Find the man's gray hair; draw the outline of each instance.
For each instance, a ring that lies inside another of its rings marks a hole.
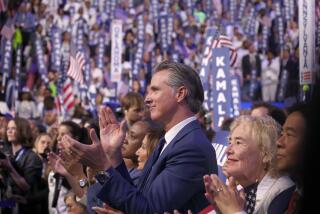
[[[203,102],[204,98],[204,94],[202,84],[199,76],[194,69],[184,64],[176,62],[168,61],[163,61],[154,68],[154,73],[165,70],[169,71],[169,76],[168,85],[173,88],[177,89],[182,86],[186,86],[187,90],[186,102],[190,109],[194,113],[198,113]]]

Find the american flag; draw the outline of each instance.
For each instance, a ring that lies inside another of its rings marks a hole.
[[[6,24],[2,27],[1,31],[1,35],[5,37],[7,40],[11,40],[12,37],[15,31],[15,29],[13,25]],[[1,0],[0,1],[1,3]]]
[[[233,46],[231,39],[229,37],[222,35],[220,35],[218,40],[216,39],[214,40],[212,44],[212,48],[220,48],[224,47],[229,49],[230,57],[230,64],[231,68],[235,63],[237,58],[237,52]]]
[[[73,109],[75,105],[75,97],[73,91],[73,85],[70,79],[68,78],[63,78],[63,77],[59,80],[58,85],[58,94],[55,100],[56,108],[60,115],[63,114],[61,115],[69,114]]]
[[[76,81],[82,84],[83,82],[83,73],[82,71],[85,63],[85,59],[83,54],[79,52],[78,52],[75,54],[72,47],[70,58],[70,63],[69,68],[67,72],[67,75],[72,78]]]

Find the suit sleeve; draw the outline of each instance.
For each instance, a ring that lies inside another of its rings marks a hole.
[[[198,194],[202,198],[204,193],[203,175],[210,173],[216,172],[215,158],[213,150],[212,151],[206,151],[207,155],[199,146],[187,146],[183,144],[168,156],[164,166],[158,166],[161,168],[152,183],[146,187],[147,191],[143,194],[136,188],[124,179],[115,169],[112,177],[103,187],[98,196],[102,200],[114,207],[119,209],[127,213],[162,213],[166,211],[171,211],[185,206],[189,199]],[[208,155],[209,154],[210,160],[208,160]]]
[[[118,166],[115,168],[122,177],[130,183],[133,184],[133,182],[128,171],[124,161],[122,161],[122,163]]]

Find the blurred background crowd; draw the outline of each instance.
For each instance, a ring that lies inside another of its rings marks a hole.
[[[285,101],[289,105],[297,101],[300,97],[299,78],[299,40],[297,2],[293,0],[290,5],[280,1],[283,28],[279,27],[276,2],[271,0],[241,1],[224,1],[220,0],[210,1],[158,1],[156,13],[152,1],[105,1],[101,0],[83,1],[34,1],[3,1],[4,8],[0,14],[1,18],[0,27],[9,26],[10,32],[2,30],[1,39],[9,37],[13,43],[12,68],[6,76],[2,75],[1,101],[6,102],[8,109],[26,118],[44,118],[46,112],[56,109],[55,97],[64,94],[64,99],[62,103],[69,116],[95,111],[103,102],[118,107],[120,97],[130,91],[138,92],[144,95],[152,73],[152,67],[165,59],[175,60],[189,65],[199,72],[205,43],[205,31],[208,26],[217,26],[222,35],[226,35],[231,39],[238,57],[230,72],[240,77],[242,101]],[[82,47],[86,57],[86,62],[84,75],[86,89],[82,89],[76,82],[71,82],[72,92],[68,91],[64,77],[69,65],[70,47],[79,40],[78,33],[79,28],[83,29]],[[122,81],[116,84],[110,80],[111,58],[111,40],[110,27],[112,19],[120,19],[123,23],[122,64]],[[170,16],[170,26],[172,30],[168,39],[168,47],[164,47],[161,38],[161,30],[155,17],[164,12]],[[52,39],[54,32],[58,28],[61,36],[60,57],[61,66],[57,68],[54,56],[55,46]],[[143,49],[141,57],[136,56],[141,39],[138,35],[138,18],[142,13],[144,30],[143,38]],[[254,68],[256,73],[257,84],[253,95],[249,95],[249,82],[253,78],[251,72]],[[320,4],[316,1],[316,20],[320,19]],[[17,65],[17,49],[21,45],[21,63]],[[42,51],[37,51],[36,40],[41,42]],[[42,59],[46,68],[41,68],[38,57]],[[287,75],[285,83],[281,82],[285,70]],[[291,6],[290,14],[286,15],[285,8]],[[80,95],[84,91],[88,91],[89,96]],[[319,68],[319,56],[316,61]],[[16,92],[20,96],[13,96]],[[7,110],[1,110],[3,114]],[[282,28],[283,34],[279,33]]]

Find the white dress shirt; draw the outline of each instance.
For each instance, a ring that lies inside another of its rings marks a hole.
[[[196,117],[194,116],[192,116],[180,122],[174,126],[168,131],[166,133],[164,137],[166,141],[166,143],[164,145],[160,154],[160,156],[165,149],[171,142],[175,137],[186,125],[195,120],[196,120]]]

